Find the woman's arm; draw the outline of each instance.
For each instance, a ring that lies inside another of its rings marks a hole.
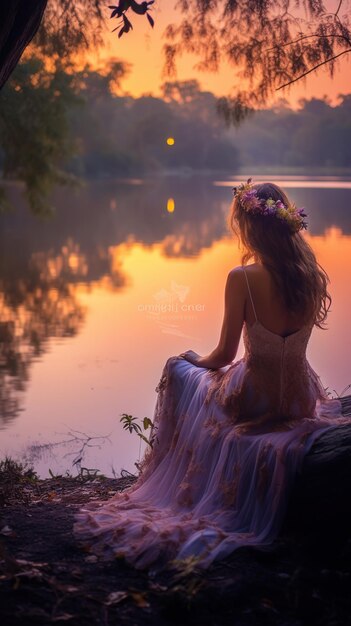
[[[246,293],[246,286],[244,282],[243,270],[239,267],[232,270],[228,275],[225,290],[225,306],[224,317],[219,341],[218,345],[209,355],[202,357],[190,350],[180,355],[187,360],[197,366],[212,369],[217,369],[225,366],[232,362],[236,355],[241,333],[244,320]]]

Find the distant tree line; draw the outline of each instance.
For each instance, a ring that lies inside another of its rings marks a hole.
[[[201,90],[197,81],[191,81],[167,83],[163,86],[163,98],[148,96],[135,99],[128,96],[117,96],[108,91],[98,91],[99,96],[93,96],[92,85],[100,75],[90,72],[87,77],[84,90],[85,107],[73,109],[71,122],[72,132],[81,149],[69,166],[75,173],[84,176],[130,176],[156,172],[166,169],[206,170],[235,173],[239,166],[298,167],[321,168],[346,168],[351,166],[351,95],[340,96],[338,104],[333,107],[327,99],[302,100],[298,109],[292,109],[284,100],[272,108],[258,111],[236,128],[226,128],[221,118],[216,111],[216,97],[211,93]],[[166,142],[167,137],[174,137],[174,146],[168,146]]]
[[[293,110],[284,102],[274,108],[259,111],[236,130],[231,130],[230,134],[238,149],[241,164],[246,165],[261,166],[266,165],[274,167],[278,166],[316,168],[351,168],[351,94],[340,96],[337,106],[332,106],[327,98],[319,99],[301,100],[299,110]]]
[[[216,108],[217,100],[213,93],[202,91],[197,80],[165,82],[161,98],[148,95],[138,98],[123,94],[122,83],[130,67],[120,60],[112,60],[103,68],[96,70],[88,66],[78,72],[57,58],[50,68],[43,58],[29,55],[18,66],[1,92],[0,105],[0,174],[3,179],[15,179],[24,182],[27,199],[34,213],[46,213],[53,185],[70,183],[81,178],[111,178],[132,177],[155,174],[163,170],[180,171],[198,170],[233,174],[242,166],[349,167],[351,160],[351,95],[341,96],[337,106],[331,106],[327,99],[303,101],[299,110],[293,110],[283,101],[273,108],[258,111],[243,122],[239,128],[228,127]],[[0,187],[0,207],[6,204],[6,191]]]
[[[216,98],[212,93],[201,91],[197,81],[166,83],[163,87],[163,99],[148,95],[138,98],[113,94],[111,89],[101,88],[102,76],[97,72],[88,70],[81,75],[81,96],[84,100],[84,106],[74,109],[70,118],[72,134],[79,148],[76,155],[69,164],[70,171],[83,176],[131,176],[154,173],[164,169],[223,170],[233,171],[237,169],[239,162],[237,148],[229,138],[224,121],[220,119],[216,111]]]

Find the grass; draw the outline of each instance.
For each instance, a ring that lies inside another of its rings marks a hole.
[[[29,494],[39,479],[33,468],[14,460],[9,457],[5,457],[5,459],[0,462],[0,506],[4,506],[15,503],[19,503],[26,504],[29,500]]]

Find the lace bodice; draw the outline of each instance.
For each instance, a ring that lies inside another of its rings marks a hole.
[[[317,398],[325,395],[317,376],[309,364],[306,357],[306,348],[314,325],[305,325],[300,330],[285,337],[281,336],[266,329],[257,319],[254,325],[248,326],[245,322],[243,335],[245,348],[244,361],[246,365],[246,383],[255,388],[255,395],[265,399],[266,406],[262,408],[280,416],[291,417],[306,417],[314,415],[314,410]]]
[[[308,363],[306,356],[306,349],[314,324],[304,325],[301,329],[285,337],[275,333],[264,327],[258,319],[247,276],[244,269],[248,290],[256,320],[251,326],[244,322],[243,336],[245,351],[244,357],[229,367],[226,371],[215,374],[215,380],[210,393],[215,395],[217,401],[226,407],[232,419],[242,421],[259,419],[260,424],[264,421],[278,420],[282,422],[315,416],[316,401],[327,397],[319,378]]]

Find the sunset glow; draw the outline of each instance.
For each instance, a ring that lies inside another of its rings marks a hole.
[[[136,18],[133,23],[133,30],[119,39],[115,33],[111,33],[113,23],[107,20],[104,38],[104,47],[99,51],[90,54],[89,59],[93,65],[98,67],[111,57],[119,58],[131,64],[131,71],[129,75],[123,82],[123,89],[135,97],[145,94],[161,95],[161,85],[167,80],[175,80],[165,77],[164,72],[163,48],[165,41],[163,34],[167,24],[179,22],[179,15],[176,10],[176,0],[165,1],[159,0],[155,4],[152,13],[155,20],[155,26],[152,32],[146,20]],[[297,106],[300,98],[321,97],[326,96],[336,103],[338,95],[350,92],[351,88],[350,58],[346,54],[336,67],[333,80],[323,68],[318,74],[314,73],[296,84],[288,91],[278,91],[276,101],[285,97],[293,106]],[[235,69],[227,63],[222,63],[219,74],[199,71],[196,67],[198,58],[184,53],[177,63],[177,80],[197,79],[202,89],[206,91],[211,91],[218,96],[227,95],[238,89],[243,80],[238,77]],[[325,3],[327,7],[334,7],[335,3],[330,0]]]

